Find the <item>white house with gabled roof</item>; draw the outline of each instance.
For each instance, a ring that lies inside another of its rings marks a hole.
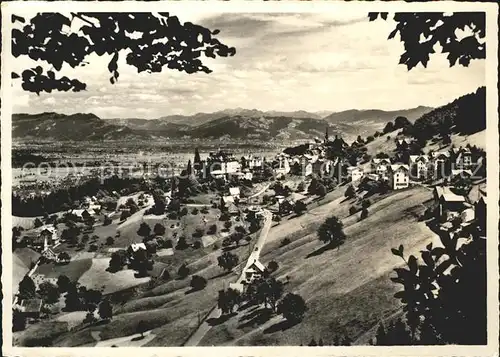
[[[390,166],[389,171],[389,182],[391,187],[395,190],[399,189],[403,189],[409,187],[409,166],[405,164],[395,164]]]

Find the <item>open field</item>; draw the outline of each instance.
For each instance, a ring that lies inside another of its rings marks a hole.
[[[265,344],[288,345],[307,344],[312,338],[321,339],[327,344],[331,344],[336,335],[347,335],[354,340],[364,332],[377,324],[379,320],[399,310],[398,301],[392,297],[397,286],[389,280],[393,268],[402,264],[399,259],[391,254],[390,248],[403,244],[407,255],[416,252],[425,245],[437,238],[422,222],[418,222],[416,217],[424,211],[423,203],[431,198],[431,191],[419,187],[389,194],[371,205],[368,218],[358,222],[358,215],[349,216],[347,211],[350,204],[339,199],[309,212],[303,216],[286,221],[271,229],[270,238],[262,252],[263,264],[273,260],[281,266],[275,274],[281,278],[289,276],[291,281],[284,290],[296,292],[304,297],[309,309],[303,322],[283,331],[281,327],[281,317],[273,317],[264,311],[244,311],[220,325],[214,326],[202,341],[202,345],[218,345],[227,343],[239,345],[260,345]],[[335,214],[343,219],[347,241],[340,249],[324,250],[322,243],[318,241],[315,231],[325,218]],[[283,237],[291,237],[292,243],[283,247],[278,246]]]

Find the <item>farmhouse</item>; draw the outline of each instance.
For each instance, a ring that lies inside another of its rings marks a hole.
[[[441,221],[446,221],[452,217],[458,215],[464,210],[465,206],[466,200],[464,196],[458,195],[452,192],[449,187],[441,186],[436,186],[434,189],[434,198],[438,205],[438,215]]]
[[[412,177],[416,178],[418,180],[424,179],[428,177],[430,158],[426,155],[410,155],[409,160],[410,170]]]
[[[147,251],[147,248],[145,244],[143,243],[133,243],[128,247],[127,252],[132,258],[135,255],[133,254],[141,250]]]
[[[57,234],[57,230],[54,226],[50,225],[45,225],[40,227],[26,235],[27,243],[30,247],[39,252],[43,252],[48,248],[59,244],[59,238]]]
[[[229,190],[229,195],[234,198],[237,199],[241,198],[240,197],[240,187],[230,187]]]
[[[374,158],[371,163],[371,167],[372,171],[376,173],[378,175],[384,177],[386,177],[391,164],[391,160],[388,158]]]
[[[42,252],[42,256],[47,259],[53,261],[58,261],[58,257],[57,255],[51,248],[47,248]]]
[[[276,175],[279,176],[283,176],[289,173],[290,171],[291,170],[289,161],[287,157],[280,156],[278,159],[278,166],[275,170]]]
[[[449,162],[450,158],[451,155],[449,151],[442,151],[440,152],[431,152],[431,160],[433,164],[434,168],[436,172],[444,165]]]
[[[347,173],[352,182],[357,182],[363,178],[364,174],[364,173],[362,169],[355,166],[351,166],[347,168]]]
[[[313,173],[321,177],[322,176],[329,175],[332,173],[333,169],[333,161],[331,160],[327,160],[321,159],[319,160],[318,160],[312,164],[312,169]]]
[[[265,269],[264,265],[257,260],[254,260],[254,261],[245,271],[246,282],[250,282],[260,277],[264,274],[265,270]]]
[[[43,305],[43,303],[42,299],[23,299],[18,306],[20,312],[27,318],[34,318],[36,319],[40,317],[40,313]]]
[[[467,169],[471,168],[473,164],[472,159],[472,154],[470,149],[468,148],[460,148],[455,160],[455,164],[457,168]]]
[[[409,166],[404,164],[395,164],[390,166],[389,171],[389,184],[394,190],[401,189],[409,187]]]

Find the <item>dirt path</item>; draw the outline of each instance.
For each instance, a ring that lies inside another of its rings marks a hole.
[[[264,210],[264,223],[260,234],[254,246],[254,249],[250,255],[245,266],[242,270],[241,274],[237,281],[238,284],[244,279],[246,271],[248,268],[254,261],[259,259],[260,252],[265,242],[272,224],[272,214],[269,210]],[[189,338],[184,344],[184,346],[196,346],[200,343],[203,338],[211,328],[211,326],[207,321],[212,318],[215,319],[219,317],[220,313],[219,309],[215,306],[205,318],[198,328]]]

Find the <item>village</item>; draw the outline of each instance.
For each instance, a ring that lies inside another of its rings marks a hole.
[[[434,203],[424,212],[425,219],[435,218],[429,227],[438,234],[444,233],[468,239],[471,229],[478,229],[485,238],[485,152],[474,147],[461,147],[415,154],[411,150],[414,139],[399,135],[394,139],[395,153],[379,153],[369,160],[359,139],[350,145],[337,135],[331,140],[327,128],[323,141],[316,138],[308,143],[287,149],[271,158],[248,155],[239,159],[229,152],[219,150],[211,153],[202,161],[198,149],[181,174],[164,180],[168,189],[153,188],[123,195],[114,190],[105,197],[101,195],[83,197],[79,207],[32,220],[28,227],[14,226],[13,233],[16,260],[21,261],[14,266],[15,314],[21,330],[42,320],[56,318],[65,312],[78,312],[77,324],[112,318],[112,305],[118,302],[123,291],[141,287],[154,288],[159,281],[172,279],[176,273],[181,281],[190,275],[189,259],[221,253],[211,262],[218,262],[219,268],[235,276],[226,287],[244,297],[249,287],[276,269],[276,261],[266,266],[258,259],[272,222],[277,225],[286,217],[300,216],[320,202],[328,193],[344,188],[346,199],[354,199],[359,203],[352,206],[348,213],[364,219],[369,215],[370,195],[385,195],[419,186],[433,191]],[[190,285],[193,291],[204,290],[208,277],[192,274]],[[218,318],[219,310],[213,308],[204,320]],[[194,333],[186,343],[200,342],[205,332],[198,336]],[[204,269],[216,270],[216,266],[208,266]],[[150,188],[154,180],[147,178]],[[109,207],[110,196],[115,202]]]

